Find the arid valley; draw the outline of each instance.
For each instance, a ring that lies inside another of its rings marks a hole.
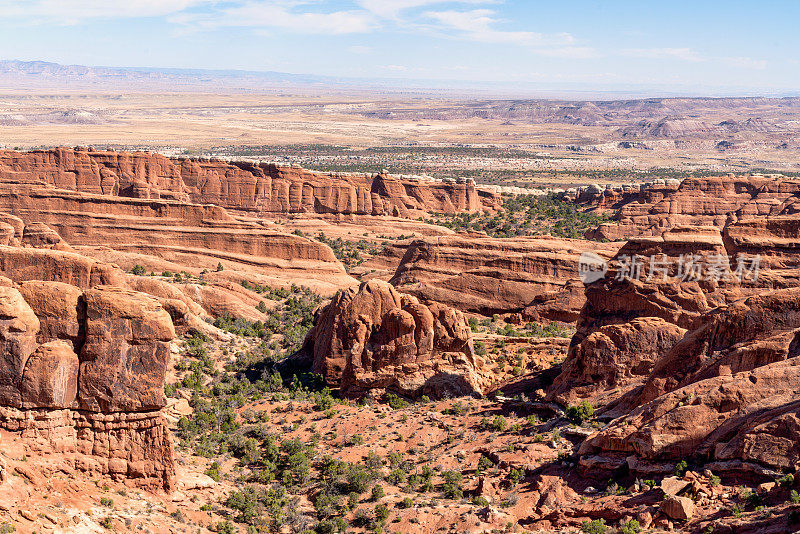
[[[89,67],[38,61],[0,61],[0,533],[485,533],[792,533],[800,531],[800,96],[643,96],[620,91],[521,98],[481,88],[439,88],[342,78],[231,71]]]

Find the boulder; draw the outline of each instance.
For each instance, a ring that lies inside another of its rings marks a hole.
[[[675,496],[691,485],[691,482],[687,480],[683,480],[677,477],[666,477],[661,481],[660,488],[666,496]]]
[[[694,503],[691,499],[687,497],[669,496],[661,503],[660,508],[667,516],[674,520],[685,521],[691,519],[694,513]]]

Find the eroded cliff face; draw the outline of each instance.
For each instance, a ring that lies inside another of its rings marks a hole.
[[[147,199],[106,195],[60,189],[46,183],[20,183],[5,181],[0,171],[0,245],[23,245],[67,251],[75,251],[130,268],[137,264],[146,264],[154,271],[191,269],[196,275],[203,269],[214,270],[221,261],[231,268],[229,278],[257,280],[259,276],[279,278],[288,283],[301,274],[316,280],[320,293],[329,294],[354,282],[328,246],[312,239],[282,231],[277,225],[251,218],[236,219],[220,206],[159,198]],[[21,178],[13,172],[7,179]],[[37,174],[34,182],[47,176]]]
[[[604,243],[548,237],[502,239],[459,236],[439,236],[415,240],[409,244],[391,281],[400,291],[448,305],[463,311],[488,315],[499,313],[518,313],[530,320],[571,322],[576,320],[585,301],[583,284],[579,281],[578,262],[581,253],[591,251],[610,259],[622,245],[618,243]]]
[[[160,411],[165,406],[164,383],[170,341],[176,336],[171,317],[154,297],[119,287],[101,286],[86,290],[61,282],[32,280],[17,284],[3,277],[0,292],[0,352],[2,359],[0,378],[0,426],[9,431],[21,433],[31,451],[58,452],[70,468],[110,476],[116,480],[127,480],[148,490],[172,490],[174,469],[171,437]]]
[[[587,233],[590,238],[616,240],[640,236],[656,236],[673,227],[690,225],[723,227],[728,223],[768,216],[791,215],[800,212],[800,179],[777,175],[754,175],[740,177],[728,176],[689,178],[682,180],[659,180],[646,184],[638,184],[605,188],[595,186],[566,194],[567,198],[586,208],[613,213],[612,220]]]
[[[24,152],[0,151],[0,180],[17,183],[48,184],[58,188],[94,194],[149,199],[167,199],[214,205],[233,210],[258,214],[275,213],[316,213],[409,216],[418,211],[452,213],[477,211],[483,209],[497,209],[500,203],[498,195],[478,194],[472,182],[457,183],[423,182],[397,179],[386,175],[371,176],[316,173],[297,168],[244,162],[227,162],[215,159],[177,159],[149,153],[101,152],[61,148],[52,150]]]
[[[607,417],[616,418],[609,426],[589,437],[580,448],[582,466],[587,472],[612,471],[623,466],[639,473],[665,473],[679,460],[690,458],[706,462],[713,471],[741,471],[764,477],[800,467],[797,370],[800,363],[797,340],[800,335],[798,233],[798,216],[779,216],[731,224],[724,228],[674,228],[657,237],[643,237],[629,241],[620,251],[606,277],[587,286],[587,298],[562,371],[548,391],[549,397],[569,405],[587,398]],[[667,269],[649,278],[646,269],[639,280],[617,277],[623,264],[618,260],[636,255],[656,259]],[[707,270],[696,280],[679,271],[680,260],[690,255],[706,269],[713,265],[718,277],[707,277]],[[741,257],[751,266],[753,256],[759,257],[757,277],[739,272]]]

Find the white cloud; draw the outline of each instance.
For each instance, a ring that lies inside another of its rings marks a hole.
[[[595,49],[590,47],[564,46],[565,47],[544,48],[534,49],[533,52],[537,55],[551,57],[570,59],[590,59],[602,57],[603,55]]]
[[[110,2],[103,0],[35,0],[26,2],[4,0],[0,2],[0,18],[21,17],[29,18],[30,22],[51,21],[56,21],[64,23],[72,23],[91,18],[121,18],[156,17],[176,13],[197,5],[210,3],[210,0],[129,0],[114,2]]]
[[[240,27],[279,28],[298,33],[327,34],[331,35],[369,32],[377,27],[377,22],[374,16],[363,10],[344,10],[329,12],[307,11],[308,5],[316,2],[305,0],[277,0],[275,1],[249,1],[238,5],[225,7],[218,12],[210,15],[182,15],[174,17],[174,21],[203,28]]]
[[[495,29],[495,25],[503,21],[494,17],[495,12],[487,9],[477,9],[468,11],[441,11],[424,13],[427,18],[437,21],[441,25],[438,29],[458,32],[460,37],[479,42],[531,46],[569,45],[574,41],[571,35],[564,33],[549,35],[526,31],[508,31]]]
[[[721,61],[730,66],[740,68],[762,70],[766,68],[768,62],[765,60],[759,60],[747,57],[726,57],[721,59]]]
[[[447,3],[447,0],[357,0],[358,5],[371,12],[383,18],[395,18],[399,16],[400,12],[408,9],[421,7],[438,4]],[[498,0],[456,0],[448,3],[469,4],[484,4],[497,3]]]
[[[365,55],[369,54],[373,52],[372,48],[368,46],[356,45],[351,46],[347,49],[350,53],[361,55]]]

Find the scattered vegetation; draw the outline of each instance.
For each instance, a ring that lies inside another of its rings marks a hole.
[[[492,237],[508,237],[546,235],[567,238],[582,238],[585,231],[603,222],[604,218],[592,213],[585,213],[578,210],[574,204],[561,200],[553,194],[547,195],[503,195],[503,211],[494,214],[488,213],[465,213],[453,215],[437,215],[423,221],[433,224],[438,224],[459,231],[472,231],[483,232]]]

